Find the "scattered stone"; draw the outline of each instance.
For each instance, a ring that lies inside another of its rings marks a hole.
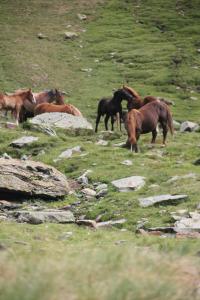
[[[139,205],[142,207],[148,207],[158,203],[161,204],[168,202],[171,204],[171,201],[183,200],[188,198],[188,196],[186,195],[177,195],[165,194],[163,195],[155,196],[144,198],[140,198],[139,201]]]
[[[180,122],[173,120],[173,126],[175,130],[180,130],[181,124]]]
[[[77,178],[77,182],[85,186],[88,185],[88,181],[89,183],[87,175],[92,172],[92,170],[88,170],[84,172],[81,176]]]
[[[182,123],[180,127],[180,132],[186,132],[186,131],[190,132],[194,132],[199,130],[199,125],[196,123],[188,121],[186,121]]]
[[[25,153],[24,155],[22,155],[20,159],[25,161],[26,160],[30,159],[29,158]]]
[[[184,210],[179,210],[176,212],[171,212],[170,214],[172,218],[176,221],[180,220],[182,217],[189,217],[189,213],[187,209],[182,209]]]
[[[71,130],[78,130],[82,129],[90,131],[93,131],[92,125],[83,117],[81,116],[74,116],[70,114],[64,113],[55,112],[53,113],[46,113],[38,115],[33,118],[29,121],[32,126],[36,129],[46,128],[47,127],[53,129],[50,127],[61,128]]]
[[[13,143],[12,141],[10,145],[14,147],[21,148],[24,146],[31,144],[36,141],[38,141],[38,137],[30,136],[25,136],[20,138],[16,140],[13,141]]]
[[[120,219],[118,220],[114,220],[102,222],[97,223],[96,227],[98,228],[109,227],[113,226],[114,225],[119,225],[123,224],[128,220],[124,219]]]
[[[180,180],[185,179],[195,179],[196,178],[196,174],[194,173],[190,173],[185,175],[180,176],[176,175],[177,176],[174,176],[167,181],[169,183]]]
[[[100,139],[97,143],[96,141],[96,145],[107,146],[108,145],[108,141],[107,141]]]
[[[19,126],[15,123],[10,122],[6,122],[5,127],[9,129],[14,129],[18,127]]]
[[[125,147],[127,145],[123,142],[119,143],[113,144],[114,147]]]
[[[78,13],[77,15],[79,19],[79,20],[83,21],[81,20],[86,20],[87,18],[88,17],[84,14],[82,14]]]
[[[112,181],[111,183],[121,192],[127,192],[133,190],[137,190],[141,188],[145,185],[144,177],[138,176],[133,176],[125,178],[124,178]]]
[[[95,228],[96,230],[97,226],[97,222],[93,220],[79,219],[80,220],[76,220],[76,224],[81,225],[83,225]]]
[[[73,213],[70,211],[62,211],[50,209],[49,210],[39,211],[27,211],[23,210],[10,213],[10,217],[11,216],[15,218],[17,222],[35,224],[35,225],[48,222],[49,223],[74,223],[75,219]]]
[[[108,187],[108,185],[104,183],[102,184],[98,184],[95,188],[95,189],[97,192],[103,190],[107,189]]]
[[[92,68],[82,68],[81,71],[90,73],[91,71],[92,73]]]
[[[198,98],[193,96],[191,96],[190,99],[193,100],[198,100]]]
[[[37,35],[38,39],[48,39],[48,36],[47,36],[42,33],[38,33]]]
[[[200,232],[200,213],[194,212],[190,213],[189,212],[190,217],[184,217],[179,220],[175,222],[175,227],[174,227],[176,232],[180,233],[195,232]]]
[[[73,233],[74,232],[67,232],[62,234],[57,238],[60,240],[67,240],[72,237]]]
[[[64,33],[65,40],[66,39],[73,39],[78,37],[78,34],[76,32],[68,31]]]
[[[29,160],[23,161],[15,159],[6,159],[0,158],[0,192],[6,193],[7,195],[24,196],[22,195],[31,196],[39,196],[43,198],[53,198],[60,197],[66,195],[70,191],[69,187],[68,182],[65,176],[53,167],[42,163]]]
[[[108,192],[108,189],[104,189],[100,190],[98,193],[97,191],[96,198],[98,199],[105,196]]]
[[[2,158],[7,159],[12,159],[12,157],[6,153],[3,153]]]
[[[153,227],[145,229],[149,232],[153,232],[152,231],[156,232],[154,231],[165,233],[175,233],[175,231],[174,227],[169,226],[167,227]]]
[[[93,190],[89,188],[84,188],[81,192],[85,195],[90,198],[91,197],[95,197],[96,195],[96,191]]]
[[[121,162],[121,164],[129,166],[133,164],[131,160],[125,160]]]
[[[71,157],[73,153],[79,152],[80,154],[81,150],[81,147],[80,146],[76,146],[70,149],[68,149],[60,154],[58,157],[58,159],[66,158],[64,159],[66,159]]]
[[[160,187],[158,184],[151,184],[149,187],[149,188],[156,189]]]

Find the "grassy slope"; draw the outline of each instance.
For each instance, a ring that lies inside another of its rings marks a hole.
[[[1,1],[0,18],[1,32],[0,85],[2,90],[11,91],[19,87],[32,86],[35,91],[55,87],[69,91],[70,98],[66,100],[76,105],[90,121],[95,122],[97,99],[112,93],[112,89],[120,87],[123,83],[127,82],[143,95],[151,94],[163,96],[173,100],[177,104],[173,108],[174,119],[199,121],[200,106],[198,93],[200,85],[199,79],[200,55],[196,50],[200,48],[198,19],[200,6],[197,0],[189,1],[150,1],[124,1],[112,0],[96,5],[96,1],[63,1],[22,1]],[[4,275],[3,286],[7,299],[34,299],[55,298],[59,291],[62,300],[68,292],[68,299],[89,299],[94,292],[94,299],[154,299],[169,299],[191,299],[196,296],[190,294],[196,279],[191,277],[191,289],[184,289],[185,267],[189,273],[188,262],[193,265],[193,258],[189,257],[198,251],[198,241],[184,241],[153,238],[134,237],[131,232],[124,233],[119,231],[95,233],[87,230],[54,225],[33,227],[25,225],[2,224],[1,238],[8,250],[1,253],[2,262],[0,272]],[[169,143],[166,149],[160,148],[159,144],[153,149],[148,149],[149,135],[141,138],[141,153],[135,156],[126,150],[112,147],[113,143],[124,141],[126,137],[125,133],[117,133],[106,148],[94,144],[100,135],[73,137],[61,132],[57,139],[32,132],[40,138],[38,142],[22,150],[13,150],[8,144],[16,137],[30,133],[21,128],[17,130],[0,129],[0,153],[6,152],[17,158],[23,154],[32,155],[33,159],[40,160],[55,166],[69,177],[76,178],[86,169],[93,169],[90,177],[91,181],[101,181],[109,183],[109,193],[105,198],[99,201],[82,202],[75,214],[85,214],[92,219],[102,213],[104,219],[127,217],[128,221],[124,226],[133,231],[138,220],[145,216],[149,221],[148,226],[171,224],[170,212],[178,209],[187,208],[194,210],[198,202],[200,171],[192,163],[199,155],[199,133],[184,134],[176,133],[174,138],[169,138]],[[189,200],[176,206],[159,207],[140,209],[137,203],[138,197],[168,193],[185,193],[189,195]],[[110,185],[110,180],[132,175],[141,175],[146,177],[146,185],[141,191],[119,194]],[[56,164],[52,161],[62,150],[80,144],[88,155],[84,157],[77,157]],[[196,179],[181,180],[171,184],[166,181],[172,176],[187,174],[191,172],[197,173]],[[73,41],[65,41],[62,33],[72,29],[80,33],[80,37]],[[57,242],[58,236],[67,231],[75,231],[75,238]],[[131,251],[137,247],[149,247],[151,264],[138,250]],[[32,288],[29,296],[25,295],[26,276],[31,276]],[[33,266],[40,256],[41,250],[45,258],[35,273]],[[72,196],[61,202],[51,203],[50,205],[58,206],[76,201]],[[76,12],[86,13],[89,19],[84,22],[79,21]],[[52,272],[59,271],[71,288],[67,289],[63,278],[56,279]],[[44,285],[54,283],[51,297],[47,294]],[[125,159],[131,159],[134,163],[131,168],[120,164]],[[116,249],[114,242],[121,239],[130,241]],[[56,257],[63,257],[65,262],[69,257],[71,265],[59,264]],[[183,265],[183,270],[176,269],[176,254]],[[105,279],[109,276],[113,278],[110,289],[106,288]],[[48,40],[38,40],[36,35],[40,32],[48,36]],[[88,255],[93,250],[92,265],[87,267]],[[81,273],[86,272],[86,277],[77,274],[77,264],[82,265]],[[68,272],[72,274],[80,286],[72,284]],[[136,280],[138,272],[143,279],[142,284],[146,287],[142,289],[140,281]],[[84,68],[92,68],[91,74],[80,70]],[[150,252],[161,251],[158,259]],[[45,149],[47,155],[37,155],[41,149]],[[16,244],[16,240],[23,240],[28,245]],[[83,256],[78,256],[81,248],[86,248]],[[12,277],[12,284],[8,286],[4,282]],[[174,284],[168,284],[169,276],[174,279]],[[172,261],[172,267],[162,261]],[[162,274],[159,265],[165,270],[167,274]],[[121,275],[116,281],[114,272]],[[133,263],[132,268],[128,268],[129,260]],[[8,272],[4,270],[10,260]],[[158,184],[157,188],[150,187],[151,184]],[[134,258],[137,254],[138,260],[135,265]],[[107,273],[104,279],[100,272]],[[155,280],[157,284],[152,291]],[[190,99],[191,95],[198,100]],[[165,254],[171,250],[173,254]],[[48,263],[53,271],[49,271]],[[120,292],[116,289],[119,284]],[[182,259],[183,254],[188,256]]]

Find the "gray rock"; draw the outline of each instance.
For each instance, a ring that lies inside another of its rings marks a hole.
[[[69,158],[74,154],[72,153],[81,152],[81,148],[80,146],[76,146],[70,149],[68,149],[60,154],[58,157],[58,159],[67,158]]]
[[[66,177],[61,173],[57,170],[51,166],[38,162],[28,160],[24,161],[19,160],[15,159],[6,159],[0,158],[0,193],[3,192],[9,194],[15,194],[15,196],[20,196],[24,195],[29,196],[39,196],[43,198],[54,198],[63,196],[67,195],[70,189]]]
[[[98,193],[97,191],[96,198],[98,199],[105,196],[108,192],[108,189],[104,189],[100,190]]]
[[[196,178],[196,174],[194,173],[190,173],[185,175],[180,176],[176,175],[177,176],[174,176],[167,181],[168,182],[170,183],[176,181],[184,179],[195,179]]]
[[[169,201],[169,204],[171,204],[171,201],[183,200],[187,198],[189,196],[185,195],[177,195],[163,194],[165,195],[151,196],[153,197],[141,198],[139,200],[139,205],[142,207],[147,207],[151,206],[155,204],[161,203],[165,203]]]
[[[17,221],[18,222],[22,223],[23,222],[33,224],[39,224],[48,222],[49,223],[73,223],[76,221],[72,212],[68,210],[66,211],[53,210],[39,211],[24,211],[22,210],[20,211],[10,213],[10,216],[14,217]]]
[[[39,39],[48,39],[48,36],[47,36],[42,33],[38,33],[37,36]]]
[[[178,122],[174,120],[173,121],[173,126],[175,130],[180,130],[181,124]]]
[[[10,145],[14,147],[16,147],[20,148],[27,145],[31,144],[36,141],[38,141],[38,137],[30,136],[24,136],[16,140],[12,141]]]
[[[121,162],[121,164],[129,166],[133,164],[131,160],[125,160]]]
[[[146,178],[139,176],[132,176],[130,177],[124,178],[112,181],[111,183],[121,192],[127,192],[133,190],[137,190],[143,187],[145,183],[144,179]]]
[[[88,17],[84,14],[82,14],[78,13],[77,16],[79,19],[79,20],[83,21],[81,20],[86,20],[87,18]]]
[[[12,159],[12,157],[6,153],[3,153],[2,158],[7,159]]]
[[[184,217],[179,220],[175,222],[175,226],[174,227],[176,232],[178,232],[182,233],[194,231],[195,232],[200,232],[200,213],[194,212],[192,213],[190,213],[190,217]]]
[[[184,132],[187,131],[191,132],[199,130],[199,125],[196,123],[188,121],[186,121],[182,123],[180,127],[180,132]]]
[[[120,219],[118,220],[113,220],[102,222],[100,222],[96,224],[96,228],[111,227],[111,226],[124,224],[127,220],[125,219]]]
[[[103,190],[107,189],[108,187],[108,185],[104,183],[102,184],[98,184],[95,188],[95,189],[97,192]]]
[[[82,174],[82,175],[77,178],[78,183],[79,183],[85,186],[86,185],[88,185],[88,181],[89,183],[87,175],[92,172],[92,170],[88,170],[86,171]]]
[[[108,141],[106,141],[101,139],[97,141],[96,144],[96,145],[107,146],[108,145]]]
[[[73,39],[78,37],[78,34],[76,32],[68,31],[64,33],[65,39]]]
[[[88,188],[84,188],[81,192],[85,195],[89,197],[95,197],[96,195],[96,191],[95,191],[92,189]]]
[[[56,113],[46,113],[38,115],[33,118],[29,121],[36,129],[41,127],[45,128],[47,127],[60,128],[71,130],[76,129],[85,129],[91,131],[93,130],[92,126],[84,117],[78,116],[74,116],[70,114],[64,113],[54,112]]]

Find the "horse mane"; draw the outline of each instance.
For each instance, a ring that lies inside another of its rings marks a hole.
[[[137,100],[141,100],[142,102],[142,98],[141,97],[133,88],[123,85],[123,89],[127,90],[130,94],[134,96]]]

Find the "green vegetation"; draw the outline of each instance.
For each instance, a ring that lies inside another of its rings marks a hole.
[[[89,175],[90,182],[107,182],[110,190],[105,197],[99,200],[83,201],[74,210],[76,216],[84,215],[88,218],[94,219],[101,214],[103,220],[126,218],[127,222],[123,226],[123,230],[119,229],[95,231],[70,225],[59,225],[51,224],[35,226],[0,222],[0,294],[5,299],[118,299],[198,299],[197,288],[199,259],[196,255],[199,250],[198,240],[135,236],[136,223],[143,218],[148,218],[147,226],[167,226],[173,223],[170,213],[179,209],[195,210],[199,201],[199,191],[200,169],[192,163],[200,156],[199,133],[175,133],[174,137],[168,137],[168,144],[165,149],[160,146],[161,136],[158,136],[157,143],[152,149],[149,145],[150,135],[142,136],[139,142],[141,153],[133,154],[127,150],[112,145],[126,140],[126,130],[104,138],[109,141],[108,146],[99,146],[94,143],[105,134],[81,135],[69,134],[61,130],[55,138],[30,130],[26,124],[16,129],[0,128],[0,155],[6,152],[14,158],[19,158],[24,154],[34,159],[54,166],[69,177],[75,179],[88,169],[94,171]],[[200,5],[198,0],[181,0],[177,1],[149,0],[144,1],[128,0],[91,1],[65,0],[40,1],[36,0],[10,1],[2,0],[0,10],[1,41],[0,50],[0,90],[10,92],[21,87],[32,87],[34,91],[55,87],[69,93],[66,101],[77,106],[94,125],[98,100],[103,97],[112,95],[112,90],[120,87],[125,83],[134,88],[143,96],[148,95],[162,96],[175,102],[172,108],[174,119],[178,121],[188,120],[199,122],[200,104],[199,100],[200,82],[199,70],[200,66],[200,52],[199,29]],[[139,208],[138,198],[164,193],[180,193],[189,195],[188,201],[173,205]],[[111,180],[138,174],[146,178],[146,185],[139,191],[119,194],[110,184]],[[31,145],[21,149],[15,149],[9,146],[12,140],[27,134],[38,136],[39,140]],[[63,151],[77,145],[81,146],[85,156],[74,155],[71,159],[56,162],[52,161]],[[63,200],[46,203],[49,207],[60,207],[78,200],[71,194]],[[195,173],[197,178],[168,182],[171,176]],[[73,40],[64,40],[65,31],[76,31],[80,36]],[[80,22],[76,13],[82,13],[88,16],[87,20]],[[134,164],[128,167],[120,163],[128,158]],[[36,35],[41,31],[48,39],[38,39]],[[65,238],[66,232],[73,232],[72,236]],[[104,130],[103,121],[98,130]],[[83,70],[91,68],[90,72]]]

